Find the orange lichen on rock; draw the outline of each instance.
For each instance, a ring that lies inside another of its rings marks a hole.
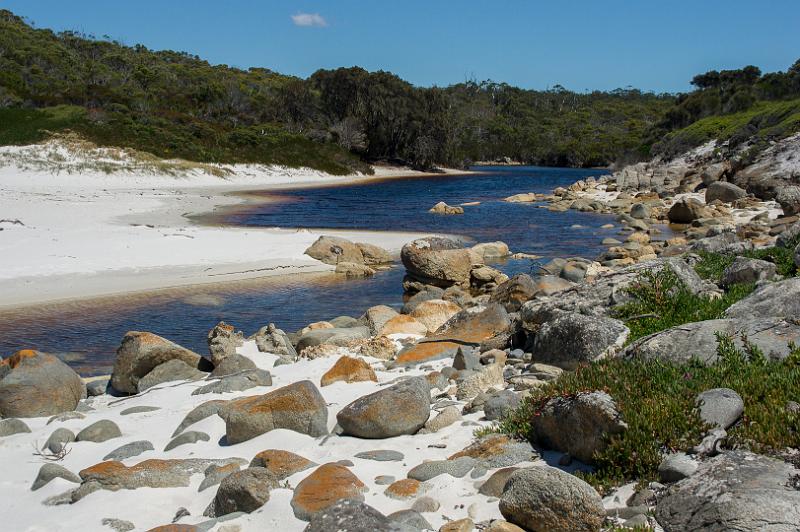
[[[388,497],[401,500],[415,498],[421,491],[422,483],[415,479],[406,478],[396,481],[387,487],[384,494]]]
[[[377,377],[375,373],[368,363],[362,359],[348,356],[345,355],[338,359],[336,363],[322,376],[320,383],[322,387],[327,386],[336,382],[343,381],[347,383],[367,381],[377,382]]]
[[[282,480],[300,471],[307,469],[315,464],[311,461],[299,455],[288,451],[275,449],[270,449],[257,453],[250,464],[250,467],[264,467],[270,471],[278,480]]]
[[[364,483],[359,479],[345,466],[335,463],[329,463],[321,466],[298,484],[295,489],[291,504],[297,518],[308,521],[314,513],[331,506],[341,499],[364,501],[363,494],[367,489]]]

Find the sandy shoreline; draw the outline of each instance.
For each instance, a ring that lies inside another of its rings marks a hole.
[[[199,173],[185,177],[124,173],[105,174],[82,171],[75,173],[7,166],[0,168],[0,308],[8,309],[54,302],[299,273],[332,271],[332,267],[303,255],[303,251],[324,232],[320,230],[229,227],[204,223],[220,209],[270,200],[252,192],[305,187],[332,186],[394,178],[440,176],[396,167],[377,167],[375,175],[333,176],[307,169],[232,167],[234,173],[225,178]],[[323,230],[327,234],[379,245],[395,253],[418,233]]]

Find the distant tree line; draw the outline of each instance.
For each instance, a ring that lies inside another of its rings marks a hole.
[[[789,98],[797,94],[797,63],[789,72],[763,75],[754,66],[737,71],[710,72],[693,79],[697,90],[686,95],[651,94],[632,89],[577,94],[558,86],[546,91],[528,90],[490,81],[469,81],[442,88],[418,88],[389,72],[370,72],[357,67],[318,71],[306,79],[283,75],[264,68],[241,69],[211,64],[191,54],[169,51],[157,51],[76,33],[36,29],[10,12],[0,10],[0,120],[0,142],[22,142],[36,140],[31,132],[69,127],[97,143],[135,147],[165,157],[180,157],[203,161],[303,164],[338,172],[364,168],[360,161],[391,160],[426,169],[439,165],[457,166],[506,158],[529,164],[572,166],[604,166],[616,161],[648,157],[659,134],[679,129],[708,114],[734,112],[764,98]]]

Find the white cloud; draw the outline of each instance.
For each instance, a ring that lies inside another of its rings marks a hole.
[[[325,27],[328,25],[326,20],[318,13],[300,13],[291,16],[293,22],[296,26],[307,27]]]

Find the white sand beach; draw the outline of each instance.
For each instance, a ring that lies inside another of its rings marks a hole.
[[[189,218],[248,200],[232,192],[304,186],[334,185],[369,179],[426,175],[406,168],[377,167],[374,175],[335,176],[309,169],[239,165],[216,166],[206,165],[185,169],[177,164],[166,172],[146,165],[137,165],[112,150],[95,149],[88,153],[79,153],[54,141],[44,145],[0,148],[0,304],[0,308],[62,300],[292,273],[324,271],[334,268],[302,254],[322,233],[316,231],[202,226]],[[408,233],[375,233],[363,231],[324,231],[328,234],[381,246],[394,252],[417,235]],[[211,172],[224,170],[222,178]]]

